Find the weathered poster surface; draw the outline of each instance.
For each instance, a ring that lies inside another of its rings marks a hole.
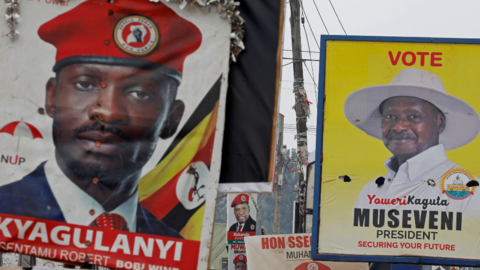
[[[333,262],[329,261],[312,261],[311,256],[311,234],[286,234],[282,235],[258,236],[245,238],[247,256],[250,263],[248,267],[249,270],[275,269],[282,270],[342,270],[346,269],[353,270],[369,270],[368,263]]]
[[[36,258],[35,261],[35,265],[36,267],[53,268],[63,268],[64,264],[59,262],[52,261],[38,258]]]
[[[321,200],[318,248],[320,254],[338,254],[384,256],[406,256],[479,260],[480,245],[478,239],[480,214],[479,161],[475,154],[480,151],[480,140],[478,136],[480,129],[480,98],[478,94],[480,63],[479,40],[406,39],[396,38],[361,41],[352,36],[351,40],[328,40],[325,55],[325,94],[326,98],[324,119],[323,148],[321,173]]]
[[[21,2],[22,21],[17,27],[21,37],[13,41],[4,36],[0,40],[1,69],[0,107],[0,251],[21,253],[51,260],[84,264],[88,263],[118,269],[206,269],[219,173],[229,58],[230,28],[228,20],[222,19],[216,11],[189,7],[181,10],[178,3],[153,2],[146,0],[112,0],[64,1],[36,0]],[[1,23],[0,32],[8,32],[7,23]]]
[[[19,265],[19,254],[13,253],[5,253],[1,254],[2,258],[2,262],[1,266],[8,267],[18,267]]]

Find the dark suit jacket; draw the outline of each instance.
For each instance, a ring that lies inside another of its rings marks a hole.
[[[249,217],[244,224],[244,227],[242,231],[256,231],[256,221],[251,218],[251,216],[249,216]],[[229,229],[229,231],[237,231],[237,228],[239,223],[237,222],[236,221]],[[251,224],[252,225],[254,225],[252,230]]]
[[[50,220],[62,222],[66,222],[62,212],[55,198],[46,178],[44,168],[46,162],[42,162],[33,172],[16,182],[0,187],[0,213],[30,217]],[[178,233],[167,226],[166,224],[159,220],[138,203],[136,218],[137,219],[136,232],[154,235],[182,238]]]

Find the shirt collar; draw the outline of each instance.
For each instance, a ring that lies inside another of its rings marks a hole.
[[[58,166],[55,155],[52,155],[45,165],[45,174],[50,187],[57,202],[64,216],[67,223],[88,226],[100,215],[106,212],[101,204],[80,188],[69,179]],[[138,192],[135,192],[134,195],[129,198],[123,203],[115,209],[108,213],[113,213],[118,214],[125,218],[129,229],[132,233],[136,231],[136,214],[138,203]],[[94,211],[93,215],[89,214]]]
[[[397,173],[401,170],[406,172],[410,180],[414,180],[423,173],[448,160],[443,144],[438,144],[438,145],[431,147],[419,154],[409,159],[403,164],[400,167]],[[395,156],[393,156],[386,160],[384,164],[387,169],[392,175],[396,175],[396,172],[391,169],[390,166],[391,162]]]

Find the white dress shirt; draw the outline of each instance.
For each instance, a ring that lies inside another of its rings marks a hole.
[[[47,162],[45,166],[45,174],[50,187],[57,202],[64,216],[67,223],[88,226],[99,216],[106,212],[102,205],[75,184],[68,178],[58,166],[55,156],[53,155]],[[135,194],[129,198],[122,204],[112,211],[108,212],[117,214],[123,217],[127,223],[129,231],[134,232],[136,231],[136,214],[138,203],[138,194],[136,191]]]
[[[440,186],[441,177],[449,170],[459,166],[447,158],[443,144],[439,144],[426,150],[403,163],[396,173],[389,166],[394,157],[389,158],[384,164],[389,173],[382,175],[385,179],[383,185],[378,186],[375,179],[364,186],[355,203],[355,208],[386,209],[415,209],[422,210],[422,205],[390,205],[392,204],[384,205],[372,204],[368,196],[381,199],[406,198],[410,196],[415,196],[415,199],[433,199],[448,200],[448,206],[428,205],[427,210],[436,210],[462,212],[471,204],[478,204],[480,193],[472,195],[464,199],[459,200],[455,200],[442,193]],[[429,184],[429,179],[434,181],[434,185]]]

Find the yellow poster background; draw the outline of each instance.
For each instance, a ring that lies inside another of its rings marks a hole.
[[[325,90],[326,100],[325,104],[323,149],[322,186],[320,216],[319,253],[350,254],[366,254],[364,249],[359,249],[357,245],[359,239],[371,239],[371,233],[367,235],[365,230],[361,230],[352,226],[352,212],[357,198],[364,185],[387,172],[383,162],[393,155],[384,147],[383,142],[368,135],[348,122],[344,114],[344,102],[348,95],[358,89],[369,86],[389,84],[399,71],[408,68],[416,68],[428,71],[440,77],[447,93],[464,100],[480,113],[480,44],[444,44],[392,42],[342,41],[327,41],[326,54]],[[457,248],[455,257],[476,258],[479,254],[480,226],[466,223],[462,234],[442,231],[442,235],[459,243],[469,243]],[[468,145],[446,152],[449,159],[480,177],[480,158],[476,156],[480,151],[480,135]],[[419,54],[413,66],[403,65],[401,57],[396,65],[392,65],[389,55],[389,50],[396,57],[398,51],[425,52],[441,52],[440,61],[441,67],[430,65],[430,55],[425,57],[425,64],[421,66]],[[417,256],[451,256],[452,252],[426,251],[412,251]],[[369,255],[398,255],[398,250],[388,250],[381,252],[377,249],[371,249]],[[353,180],[347,183],[338,178],[343,175],[347,175]],[[381,240],[374,237],[370,240]],[[423,242],[418,240],[411,242]]]

